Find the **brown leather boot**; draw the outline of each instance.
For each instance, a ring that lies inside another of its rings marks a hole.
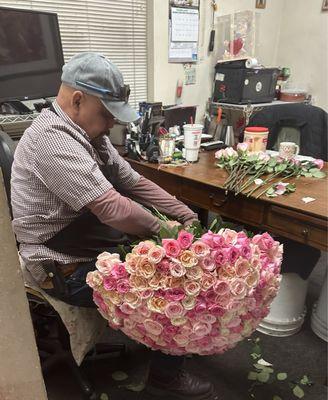
[[[152,395],[152,398],[162,398],[166,400],[213,400],[218,399],[215,393],[213,385],[209,382],[197,377],[182,369],[177,374],[175,377],[170,377],[154,375],[150,373],[146,389],[147,393]]]

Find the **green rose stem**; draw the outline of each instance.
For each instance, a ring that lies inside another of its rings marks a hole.
[[[238,187],[246,175],[248,175],[251,170],[252,170],[253,166],[254,165],[252,165],[247,168],[247,166],[240,175],[238,175],[234,181],[232,186],[230,185],[229,184],[229,188],[234,189]]]
[[[267,192],[273,185],[272,185],[268,187],[264,190],[259,193],[256,197],[256,199],[258,198]],[[283,181],[293,176],[294,174],[294,172],[290,174],[279,180],[282,181]],[[249,193],[247,197],[249,197],[252,193],[253,192]],[[257,187],[256,189],[258,189]]]
[[[235,193],[235,197],[237,195],[244,190],[254,182],[255,180],[256,179],[262,175],[266,168],[266,165],[265,165],[261,168],[250,178],[242,185],[238,189]]]
[[[248,198],[253,192],[254,192],[265,185],[269,182],[270,182],[274,179],[280,174],[284,171],[281,171],[277,172],[268,176],[268,178],[264,180],[261,184],[262,185],[256,186],[252,189],[252,188],[244,193],[245,195],[246,193]]]
[[[224,187],[228,187],[231,181],[232,182],[235,178],[238,174],[243,164],[238,162],[234,168],[232,168],[229,176],[224,185]]]

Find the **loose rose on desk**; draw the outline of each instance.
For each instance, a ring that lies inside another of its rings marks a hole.
[[[286,184],[286,190],[276,190],[276,186],[280,184],[284,185],[285,181],[290,178],[302,176],[312,178],[323,178],[327,175],[321,170],[324,164],[323,160],[318,159],[312,160],[300,160],[296,158],[288,159],[270,155],[263,152],[248,152],[248,143],[239,143],[236,150],[230,147],[220,150],[215,153],[216,165],[220,168],[224,169],[230,174],[224,184],[224,188],[235,193],[236,195],[242,192],[248,197],[254,194],[257,198],[264,194],[269,197],[293,192],[297,189],[294,184]],[[266,179],[259,179],[262,177]]]
[[[282,246],[266,233],[249,238],[245,232],[237,232],[230,229],[210,230],[199,235],[193,224],[188,231],[176,226],[173,234],[167,231],[165,235],[157,241],[141,241],[121,262],[119,254],[101,253],[96,264],[97,270],[88,274],[87,282],[93,290],[94,301],[103,317],[107,319],[111,327],[123,331],[127,336],[156,350],[175,355],[181,355],[191,353],[203,355],[222,353],[235,346],[237,342],[250,335],[269,311],[269,307],[278,290],[280,279],[280,267],[282,259]]]

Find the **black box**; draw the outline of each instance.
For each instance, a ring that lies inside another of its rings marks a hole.
[[[229,63],[218,63],[215,68],[215,75],[213,97],[213,102],[224,102],[237,104],[258,103],[270,102],[274,99],[277,80],[280,70],[277,68],[246,68],[243,63],[233,62]]]

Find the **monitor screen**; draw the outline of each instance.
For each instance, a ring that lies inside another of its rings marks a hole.
[[[30,10],[22,10],[0,7],[0,102],[15,100],[26,100],[56,96],[60,85],[61,70],[64,62],[57,15],[52,13]]]

